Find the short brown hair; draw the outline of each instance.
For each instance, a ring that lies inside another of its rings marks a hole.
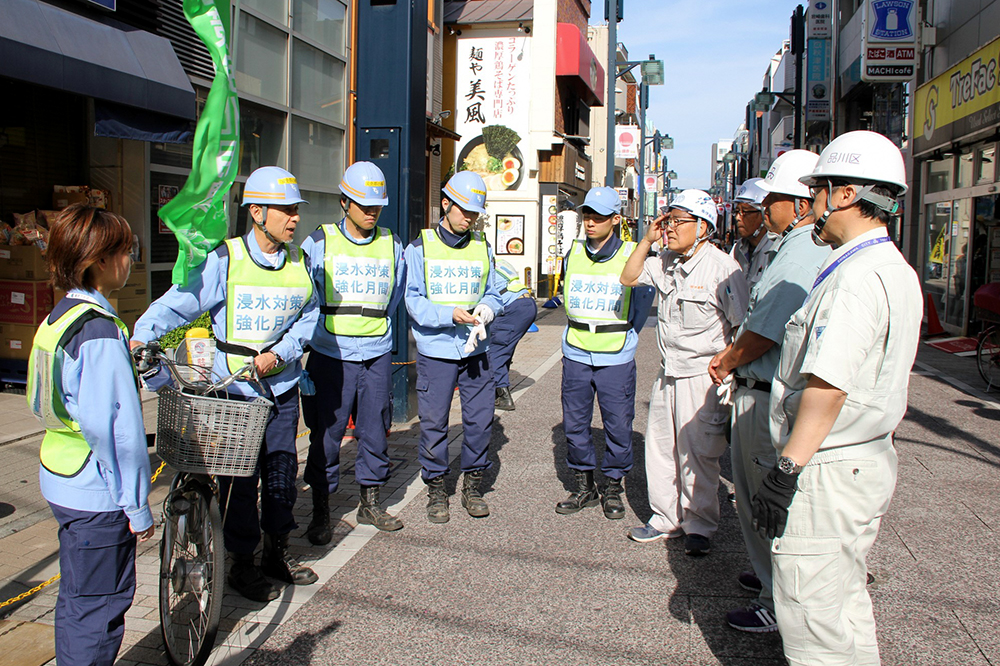
[[[129,224],[123,217],[108,211],[80,204],[75,204],[64,209],[57,217],[50,230],[47,257],[54,286],[65,291],[93,287],[93,278],[88,273],[88,269],[100,260],[132,249],[133,235]]]

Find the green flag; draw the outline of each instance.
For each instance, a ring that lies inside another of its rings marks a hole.
[[[183,7],[186,18],[207,47],[215,67],[215,76],[194,134],[192,170],[184,186],[172,200],[158,210],[158,217],[174,232],[179,244],[178,258],[172,273],[172,283],[184,286],[187,282],[190,270],[204,261],[208,253],[226,238],[228,230],[228,194],[238,170],[239,136],[239,111],[233,64],[228,47],[228,37],[230,33],[230,0],[184,0]]]

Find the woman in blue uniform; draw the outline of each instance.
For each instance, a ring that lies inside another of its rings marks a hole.
[[[136,541],[151,538],[154,528],[148,501],[151,474],[136,374],[130,357],[127,328],[108,301],[109,294],[125,285],[130,273],[133,235],[128,223],[116,214],[76,204],[64,210],[51,227],[47,256],[54,286],[67,292],[37,331],[30,357],[28,404],[47,430],[40,449],[40,488],[59,524],[61,582],[56,608],[55,639],[58,663],[113,664],[124,635],[124,617],[134,598]]]

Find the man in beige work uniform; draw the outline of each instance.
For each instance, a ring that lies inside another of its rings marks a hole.
[[[645,460],[649,502],[654,514],[647,524],[632,529],[628,536],[637,543],[684,536],[686,553],[695,557],[710,552],[710,540],[718,528],[720,512],[718,498],[720,459],[727,446],[723,428],[730,411],[721,404],[707,367],[711,357],[726,346],[747,311],[748,285],[736,261],[706,240],[715,232],[717,205],[704,191],[684,190],[671,203],[668,213],[652,223],[626,264],[620,279],[624,286],[654,286],[659,294],[657,340],[662,359],[660,372],[652,388],[646,437]],[[651,245],[662,238],[665,247],[658,256],[647,257]]]
[[[918,278],[891,241],[885,226],[899,210],[898,198],[907,190],[902,154],[884,135],[858,130],[839,136],[824,150],[813,173],[801,179],[814,194],[814,240],[834,246],[818,275],[802,308],[794,314],[787,327],[770,399],[770,428],[779,462],[763,481],[752,503],[754,522],[772,542],[773,591],[777,621],[787,661],[794,666],[854,666],[879,664],[873,609],[866,587],[866,557],[889,505],[897,478],[897,459],[892,437],[906,410],[909,372],[915,358],[921,321],[921,293]]]

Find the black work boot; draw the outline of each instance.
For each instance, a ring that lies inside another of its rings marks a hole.
[[[515,406],[509,387],[497,387],[495,393],[495,408],[504,411],[511,411],[515,410]]]
[[[329,511],[329,495],[318,488],[314,487],[312,490],[313,511],[312,518],[307,528],[306,536],[311,543],[315,545],[325,545],[331,542],[333,534],[332,534]]]
[[[271,601],[279,596],[279,592],[274,586],[263,574],[260,567],[256,566],[254,554],[246,554],[230,553],[232,561],[228,577],[228,584],[240,595],[251,600],[264,603]]]
[[[598,495],[598,490],[594,482],[594,474],[592,470],[582,471],[576,469],[575,474],[577,485],[576,490],[571,493],[567,499],[557,503],[556,512],[562,514],[571,514],[579,511],[586,507],[596,506],[599,502]]]
[[[263,539],[263,553],[261,563],[261,568],[264,574],[288,584],[305,585],[315,583],[319,577],[309,568],[301,564],[288,551],[289,534],[279,535],[265,533]]]
[[[479,518],[488,516],[490,513],[488,506],[479,490],[479,486],[483,477],[483,470],[464,473],[461,501],[462,505],[467,511],[470,516]]]
[[[620,519],[624,517],[625,513],[625,508],[621,496],[623,492],[622,479],[609,479],[608,483],[601,498],[601,503],[605,517],[609,519]]]
[[[357,523],[373,525],[383,531],[395,531],[400,529],[404,526],[401,520],[387,513],[380,505],[380,486],[372,486],[368,487],[361,487],[360,504],[357,514]]]
[[[448,504],[448,497],[445,485],[445,477],[441,476],[425,482],[428,487],[428,499],[427,510],[428,520],[433,523],[447,523],[450,518]]]

